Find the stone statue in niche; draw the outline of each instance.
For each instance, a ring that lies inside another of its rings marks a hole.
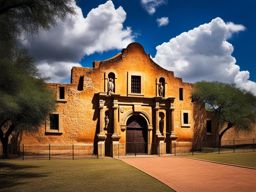
[[[112,95],[110,94],[114,93],[114,88],[115,84],[114,86],[114,80],[111,78],[109,78],[108,81],[108,95]]]
[[[163,97],[164,95],[164,87],[162,82],[159,82],[158,92],[160,97]]]
[[[105,116],[105,128],[103,129],[107,130],[109,123],[109,118],[107,114]]]
[[[164,114],[160,114],[159,126],[159,130],[162,136],[163,134],[164,136]]]

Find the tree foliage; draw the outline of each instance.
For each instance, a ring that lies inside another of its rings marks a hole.
[[[237,88],[233,85],[217,82],[199,82],[195,84],[194,83],[194,87],[192,95],[192,100],[199,104],[206,105],[208,109],[214,114],[215,118],[219,121],[221,125],[227,125],[219,134],[220,140],[223,135],[229,128],[233,127],[239,130],[249,130],[255,125],[256,121],[256,97],[249,92],[244,91]]]
[[[4,156],[6,158],[8,154],[8,147],[9,137],[14,131],[25,130],[35,130],[45,119],[46,115],[54,109],[55,103],[52,93],[47,88],[44,80],[39,77],[33,61],[19,45],[17,39],[24,33],[35,33],[41,28],[48,29],[60,19],[63,19],[68,13],[74,13],[72,2],[74,0],[0,0],[0,66],[1,70],[0,79],[0,139],[2,143]]]
[[[49,89],[47,89],[46,85],[43,80],[34,76],[36,71],[32,62],[30,58],[23,54],[19,54],[15,60],[0,60],[0,64],[1,70],[5,72],[0,76],[0,96],[0,138],[3,145],[3,152],[7,158],[7,149],[8,139],[14,130],[16,131],[25,130],[36,130],[40,124],[44,121],[47,114],[54,109],[55,102],[52,94]]]
[[[49,29],[53,25],[60,19],[62,19],[68,14],[75,13],[71,4],[72,0],[0,0],[0,44],[2,44],[1,48],[5,48],[0,50],[0,56],[10,57],[13,45],[16,44],[16,38],[21,35],[22,32],[28,32],[32,33],[37,32],[39,28]]]

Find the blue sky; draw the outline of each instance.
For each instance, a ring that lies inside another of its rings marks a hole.
[[[255,11],[256,7],[256,1],[252,0],[235,0],[233,1],[225,0],[172,0],[166,1],[166,3],[156,8],[155,14],[151,15],[143,8],[139,0],[131,0],[127,1],[123,0],[113,0],[115,7],[122,6],[127,13],[127,17],[125,23],[126,26],[131,26],[133,31],[137,35],[135,41],[141,43],[149,54],[155,55],[156,51],[155,47],[160,44],[182,33],[207,22],[217,17],[221,17],[225,21],[244,25],[247,29],[239,34],[235,34],[229,41],[235,47],[233,54],[240,66],[242,70],[250,70],[250,79],[256,82],[256,65],[255,50],[253,47],[256,43],[256,29],[255,25],[256,17]],[[116,49],[112,51],[109,51],[102,54],[95,54],[85,58],[80,62],[85,66],[91,66],[92,61],[95,60],[105,59],[118,52]],[[83,14],[85,15],[93,8],[107,1],[101,0],[94,1],[86,0],[79,0],[78,4],[83,10]],[[169,18],[169,26],[158,27],[155,19],[164,16]]]
[[[44,77],[50,77],[51,82],[69,82],[70,70],[73,66],[91,67],[94,60],[103,60],[111,57],[129,44],[134,41],[141,43],[154,61],[163,67],[174,72],[176,76],[181,77],[186,81],[193,82],[204,80],[211,81],[220,81],[234,84],[238,87],[250,91],[256,95],[256,76],[254,50],[256,29],[255,25],[256,17],[254,13],[256,6],[256,1],[252,0],[235,1],[220,0],[108,0],[79,0],[73,4],[77,16],[69,16],[48,31],[41,30],[38,35],[25,37],[22,43],[36,60],[39,71]]]

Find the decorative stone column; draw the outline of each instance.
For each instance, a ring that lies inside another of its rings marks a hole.
[[[166,154],[166,150],[164,141],[165,137],[160,133],[159,128],[159,102],[156,102],[155,109],[155,120],[156,132],[157,152],[158,155]]]
[[[162,133],[165,138],[166,136],[166,113],[162,113],[164,114],[163,121],[163,133]]]
[[[174,137],[172,138],[176,138],[176,136],[174,130],[175,125],[174,118],[175,120],[174,115],[174,109],[172,106],[170,110],[171,114],[171,138]]]
[[[152,154],[152,142],[153,130],[152,132],[153,128],[152,125],[148,125],[148,146],[147,147],[148,151],[148,155]]]
[[[174,151],[175,146],[176,148],[176,144],[177,136],[176,136],[174,131],[175,123],[174,118],[175,120],[174,115],[174,107],[172,103],[170,107],[171,119],[170,118],[171,122],[171,132],[170,136],[171,144],[171,153],[175,152]]]
[[[156,78],[156,97],[160,96],[159,95],[158,91],[159,89],[159,85],[158,78]]]
[[[99,118],[98,116],[99,122],[99,134],[97,135],[98,139],[98,157],[104,157],[105,155],[105,142],[106,136],[104,130],[104,119],[105,111],[104,106],[105,102],[104,100],[100,100],[99,103]]]
[[[107,86],[108,82],[108,77],[106,73],[104,73],[104,92],[107,93],[108,91],[108,84]]]
[[[118,127],[119,123],[118,125],[118,101],[116,100],[114,100],[113,103],[114,114],[113,115],[114,118],[113,119],[114,123],[113,124],[114,128],[114,132],[112,136],[112,153],[113,157],[118,156],[119,154],[119,141],[120,137]]]
[[[161,135],[159,128],[159,104],[160,103],[156,102],[155,111],[155,121],[156,131],[156,135],[159,136]]]

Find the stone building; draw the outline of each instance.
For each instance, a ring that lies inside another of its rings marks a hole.
[[[109,59],[93,63],[93,68],[74,67],[71,72],[71,84],[49,84],[49,88],[55,93],[57,106],[56,111],[49,115],[45,123],[37,133],[28,133],[23,135],[22,140],[22,144],[88,144],[90,152],[103,156],[126,155],[130,153],[153,154],[164,154],[172,153],[173,147],[177,141],[188,151],[191,149],[194,136],[195,114],[195,108],[191,100],[191,94],[192,84],[183,82],[181,78],[175,77],[173,72],[165,70],[153,61],[140,44],[136,43],[132,43],[120,53]]]
[[[187,148],[191,148],[191,144],[193,135],[193,105],[191,102],[191,84],[183,82],[181,78],[175,77],[173,72],[165,70],[155,63],[145,51],[141,45],[137,43],[132,43],[119,54],[107,60],[93,63],[93,68],[74,67],[71,72],[71,84],[49,84],[49,88],[53,90],[56,96],[57,107],[55,112],[49,115],[49,117],[38,133],[28,133],[23,136],[22,143],[27,144],[58,143],[56,144],[86,143],[92,146],[91,149],[100,156],[108,155],[113,156],[118,155],[125,155],[131,153],[143,153],[150,154],[159,153],[163,154],[167,153],[171,153],[172,145],[176,140],[183,141]]]

